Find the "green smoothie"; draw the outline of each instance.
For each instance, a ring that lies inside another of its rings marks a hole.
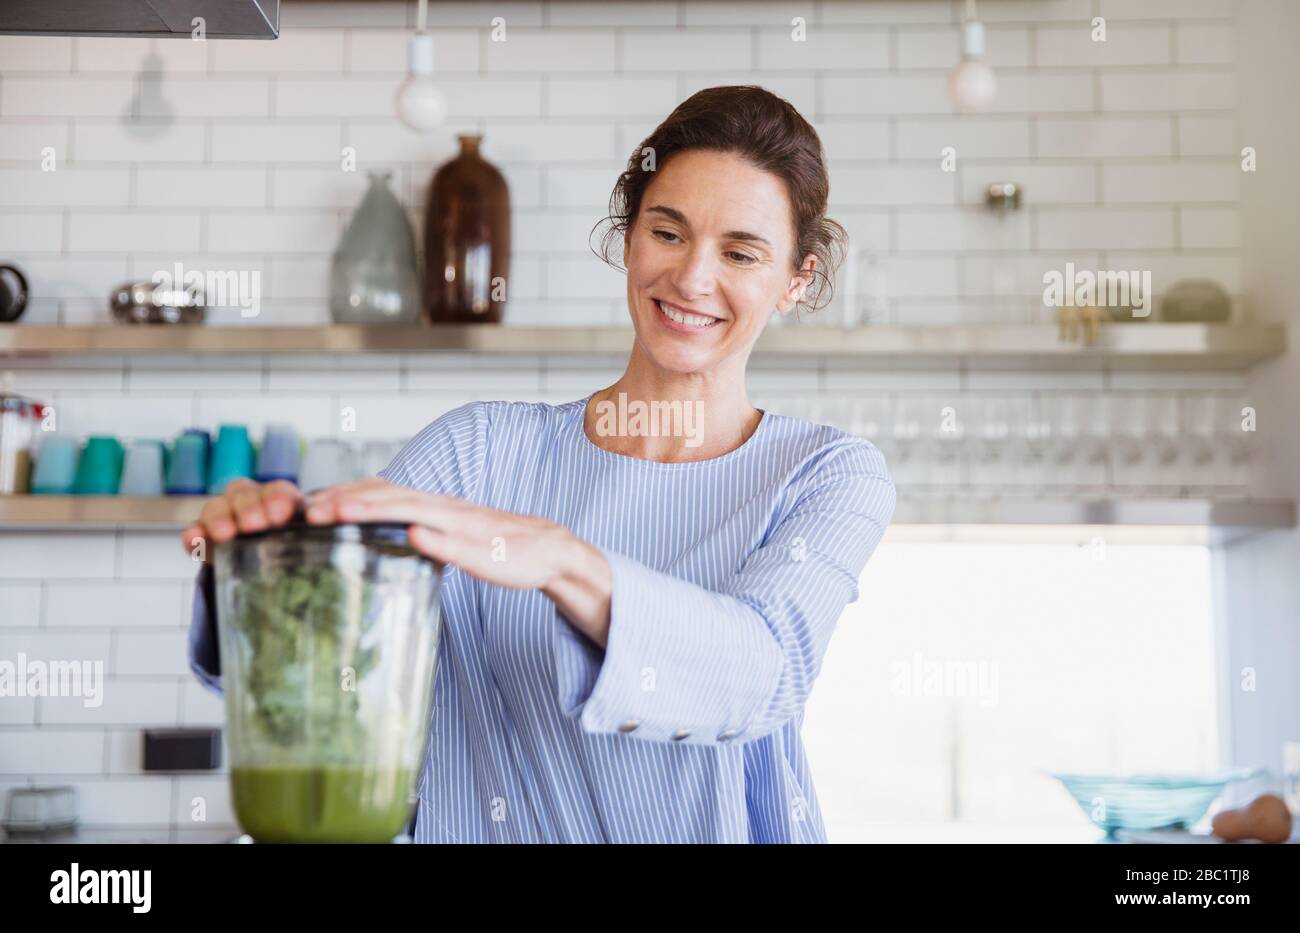
[[[347,767],[259,768],[234,767],[231,771],[232,795],[241,827],[259,843],[388,843],[401,832],[409,821],[411,808],[407,798],[414,774],[408,769],[379,770]]]

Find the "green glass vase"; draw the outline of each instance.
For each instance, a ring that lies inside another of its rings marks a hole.
[[[370,325],[415,323],[420,315],[421,299],[413,232],[407,215],[388,186],[390,172],[370,172],[368,190],[345,230],[333,255],[331,267],[330,302],[331,319],[336,323]]]

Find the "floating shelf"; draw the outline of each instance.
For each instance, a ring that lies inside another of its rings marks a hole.
[[[905,498],[899,502],[890,528],[952,526],[1066,526],[1196,528],[1244,531],[1295,527],[1296,503],[1285,500],[1132,499],[1087,500],[1045,499]],[[0,530],[99,527],[103,528],[180,529],[197,518],[205,497],[130,497],[21,495],[0,497]]]
[[[1017,498],[985,499],[967,498],[914,498],[901,500],[894,515],[894,523],[912,525],[1070,525],[1105,526],[1198,526],[1218,528],[1293,528],[1296,523],[1296,504],[1288,500],[1228,500],[1159,498],[1086,500]]]
[[[1281,324],[1171,324],[1154,322],[1106,325],[1093,345],[1062,341],[1054,325],[874,326],[849,329],[820,326],[789,325],[765,330],[756,347],[756,352],[810,356],[862,357],[884,368],[966,367],[996,369],[1244,369],[1286,351],[1286,328]],[[342,325],[307,327],[168,325],[0,326],[0,355],[195,353],[201,354],[364,353],[417,353],[443,351],[506,354],[625,354],[631,346],[632,330],[627,327],[522,327],[491,325],[373,327]]]
[[[207,497],[197,496],[175,496],[153,497],[47,495],[0,495],[0,530],[49,527],[62,528],[106,527],[180,529],[196,519]]]

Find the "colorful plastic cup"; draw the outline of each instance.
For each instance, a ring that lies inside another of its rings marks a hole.
[[[115,437],[99,435],[89,437],[79,459],[72,493],[78,495],[116,495],[121,481],[124,455],[123,447]]]
[[[204,437],[194,432],[187,431],[178,437],[172,454],[167,477],[166,491],[168,495],[188,495],[201,496],[207,494],[207,445]]]
[[[296,433],[292,427],[285,425],[269,425],[267,429],[259,454],[257,463],[256,478],[259,482],[268,482],[276,480],[286,480],[294,483],[298,482],[300,445]]]
[[[212,438],[210,432],[204,429],[195,428],[185,429],[183,434],[200,438],[203,444],[204,456],[204,468],[205,482],[211,470],[212,460]]]
[[[43,441],[38,451],[31,483],[31,492],[35,494],[56,495],[67,495],[73,493],[80,450],[79,442],[69,437],[50,434]]]
[[[164,444],[155,440],[138,440],[127,449],[119,493],[123,496],[134,496],[155,497],[163,495],[164,483]]]
[[[164,483],[170,466],[171,446],[166,441],[157,439],[148,439],[148,442],[158,444],[161,450],[162,462],[162,470],[164,479]]]
[[[222,493],[229,482],[237,478],[251,478],[253,474],[253,451],[246,426],[226,424],[220,427],[216,443],[213,449],[208,490],[210,495],[218,495]]]

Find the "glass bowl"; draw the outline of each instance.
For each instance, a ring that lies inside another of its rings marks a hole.
[[[1122,830],[1189,829],[1200,820],[1228,783],[1252,777],[1258,769],[1235,769],[1206,775],[1167,774],[1117,775],[1067,773],[1054,772],[1050,775],[1060,781],[1092,822],[1111,836]]]

